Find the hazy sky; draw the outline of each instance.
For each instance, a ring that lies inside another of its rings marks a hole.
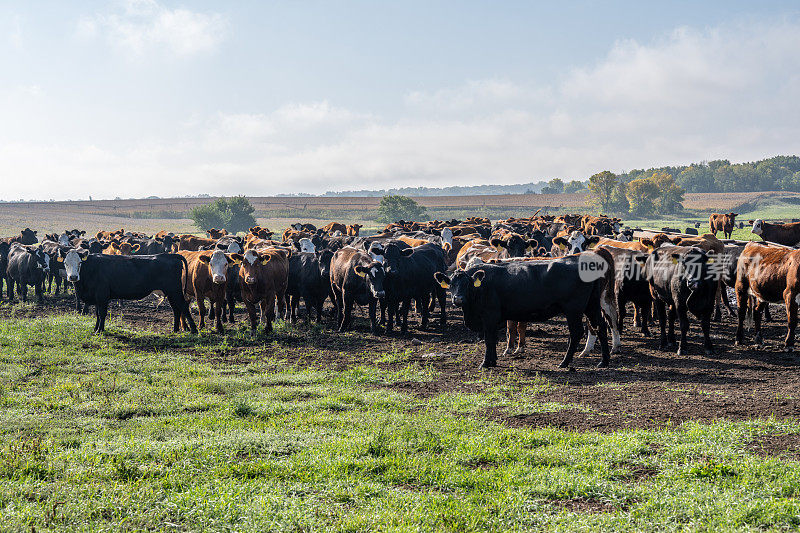
[[[702,2],[597,2],[291,1],[172,2],[168,0],[0,1],[0,199],[102,198],[199,194],[268,194],[400,186],[517,183],[553,178],[582,179],[602,169],[621,170],[718,158],[740,161],[800,152],[800,12],[797,2],[738,1]]]

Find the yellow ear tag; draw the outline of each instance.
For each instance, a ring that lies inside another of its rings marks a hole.
[[[708,258],[707,261],[707,263],[713,263],[714,261],[714,259],[712,258]]]
[[[264,265],[265,265],[270,261],[268,260],[261,260],[261,264]]]
[[[567,247],[566,245],[560,243],[558,244],[559,248],[564,249],[568,248]]]
[[[477,279],[475,279],[473,285],[477,288],[481,286],[481,280]]]
[[[531,252],[533,248],[531,246],[527,246],[526,249],[526,251],[530,252],[530,250]]]
[[[57,260],[58,262],[62,262],[65,260],[61,257],[58,257]]]
[[[673,264],[677,264],[678,263],[678,259],[674,258],[671,258],[671,260]]]
[[[87,256],[82,256],[81,259],[81,261],[87,261],[85,260],[89,257]]]
[[[356,274],[363,278],[366,278],[366,273],[360,272],[361,271],[356,271]]]
[[[445,282],[440,282],[440,286],[444,289],[448,289],[450,285]]]

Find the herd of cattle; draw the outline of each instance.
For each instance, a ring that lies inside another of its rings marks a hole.
[[[448,289],[454,306],[462,308],[466,327],[482,334],[486,345],[483,367],[496,366],[498,333],[504,326],[507,334],[506,354],[524,352],[526,324],[565,316],[570,338],[561,367],[568,367],[589,325],[583,356],[600,340],[601,368],[609,365],[611,353],[619,352],[628,305],[633,308],[635,325],[648,337],[653,306],[659,322],[661,350],[675,349],[675,318],[681,328],[676,353],[686,353],[690,314],[699,319],[706,354],[714,351],[710,334],[712,315],[719,321],[722,307],[738,317],[737,344],[744,341],[743,322],[751,309],[756,343],[762,342],[761,319],[770,302],[785,303],[788,323],[785,348],[793,349],[800,285],[800,223],[776,224],[753,220],[752,232],[768,242],[748,243],[717,239],[718,230],[729,238],[737,214],[713,214],[708,222],[713,233],[698,235],[623,230],[617,217],[580,215],[542,216],[537,214],[493,222],[476,216],[463,220],[391,223],[375,235],[360,235],[361,226],[332,223],[320,229],[311,224],[294,223],[276,239],[270,230],[256,225],[245,236],[229,235],[225,230],[209,229],[206,237],[161,232],[152,236],[121,230],[99,232],[92,237],[77,229],[46,235],[40,244],[37,232],[26,227],[18,236],[0,239],[0,296],[5,280],[7,298],[27,300],[28,286],[33,286],[40,303],[44,293],[74,287],[76,309],[85,313],[92,304],[95,309],[95,332],[103,331],[110,300],[141,299],[155,292],[168,300],[173,310],[173,329],[198,332],[189,304],[196,300],[202,329],[212,319],[218,332],[223,332],[223,322],[234,322],[236,302],[244,303],[254,333],[260,321],[269,332],[276,316],[295,321],[300,298],[305,302],[305,319],[323,320],[323,305],[329,297],[335,307],[336,327],[342,332],[351,326],[354,305],[367,306],[373,334],[394,330],[396,320],[402,334],[407,332],[411,303],[420,315],[422,329],[428,328],[430,313],[438,307],[441,326],[446,325]],[[735,288],[737,309],[728,300],[726,287]]]

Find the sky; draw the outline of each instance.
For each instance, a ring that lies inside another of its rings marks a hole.
[[[743,1],[666,2],[576,1],[547,2],[483,1],[192,1],[146,0],[74,1],[0,0],[0,200],[63,199],[198,195],[256,195],[397,187],[527,183],[557,178],[584,180],[600,170],[621,171],[723,158],[736,162],[800,153],[800,7],[797,2]]]

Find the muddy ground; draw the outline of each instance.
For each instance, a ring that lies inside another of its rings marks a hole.
[[[599,345],[591,356],[574,360],[572,372],[557,368],[568,345],[564,319],[529,325],[527,353],[499,358],[497,369],[482,371],[478,368],[483,356],[483,343],[464,327],[459,310],[449,308],[449,322],[442,332],[436,311],[430,332],[420,332],[414,316],[410,335],[372,336],[369,331],[365,308],[356,311],[355,335],[341,336],[332,330],[333,318],[326,318],[324,330],[310,330],[301,323],[274,336],[265,336],[264,357],[276,357],[289,363],[339,369],[352,365],[375,363],[365,354],[393,350],[400,355],[378,365],[392,370],[415,363],[438,372],[432,381],[411,380],[392,383],[390,387],[425,399],[450,391],[478,392],[494,379],[526,384],[541,376],[553,385],[536,400],[577,406],[552,412],[510,414],[501,408],[485,410],[483,416],[514,426],[553,426],[570,430],[612,431],[619,428],[642,428],[676,425],[688,420],[711,421],[720,418],[735,420],[766,417],[793,418],[800,415],[800,355],[783,352],[783,339],[786,333],[785,313],[781,306],[771,306],[774,321],[764,324],[764,348],[734,346],[735,318],[726,316],[711,326],[717,353],[708,357],[703,354],[699,324],[691,324],[689,355],[681,357],[658,349],[658,336],[643,338],[628,316],[621,354],[612,356],[611,369],[597,369]],[[156,311],[152,298],[111,306],[110,317],[133,329],[170,333],[173,315],[167,303]],[[0,302],[0,318],[34,316],[72,312],[73,298],[48,296],[44,306],[11,306],[6,299]],[[252,358],[253,345],[227,348],[222,355],[225,365],[236,361],[238,349]],[[236,314],[238,321],[247,319],[241,303]],[[504,342],[498,345],[498,354],[504,350]],[[276,341],[281,353],[274,354]]]

